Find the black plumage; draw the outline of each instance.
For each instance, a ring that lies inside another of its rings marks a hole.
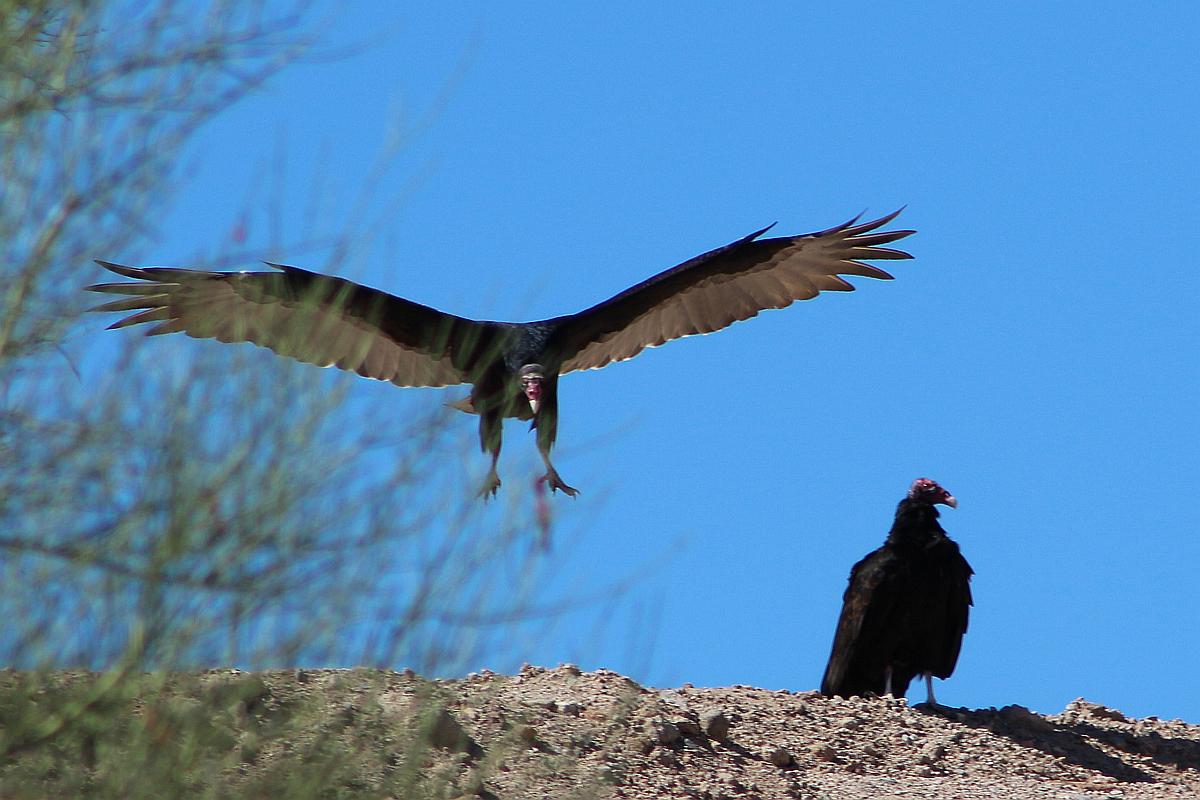
[[[914,481],[906,497],[899,503],[893,525],[884,544],[852,567],[829,661],[820,687],[823,695],[848,697],[870,693],[904,697],[913,677],[925,676],[929,703],[935,704],[931,677],[948,678],[955,668],[972,603],[969,581],[974,571],[938,522],[937,503],[957,507],[956,499],[934,481],[923,477]]]
[[[563,482],[549,460],[557,429],[557,379],[562,373],[599,368],[679,337],[712,332],[771,308],[782,308],[825,291],[853,291],[840,274],[886,279],[892,277],[864,260],[912,258],[908,253],[882,246],[911,235],[912,230],[878,231],[900,212],[860,225],[856,219],[818,233],[760,240],[764,229],[676,266],[579,313],[526,323],[469,320],[341,279],[277,264],[274,272],[213,272],[168,268],[135,268],[99,261],[107,269],[138,282],[104,283],[87,287],[92,291],[130,296],[98,306],[93,311],[136,312],[109,327],[149,324],[148,336],[175,332],[227,342],[251,342],[300,361],[343,369],[400,386],[472,385],[471,396],[454,406],[480,415],[480,444],[492,457],[491,469],[480,494],[494,494],[500,483],[496,470],[504,417],[532,420],[537,430],[537,444],[547,469],[544,482],[573,496],[577,491]]]

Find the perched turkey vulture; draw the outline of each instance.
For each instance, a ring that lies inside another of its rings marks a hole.
[[[929,704],[936,705],[931,676],[945,679],[954,671],[972,602],[969,583],[973,570],[938,522],[937,503],[957,507],[956,499],[931,479],[917,478],[897,508],[895,519],[885,543],[852,567],[829,661],[820,687],[823,695],[848,697],[870,693],[904,697],[911,680],[920,673],[925,678]]]
[[[524,324],[470,320],[341,279],[273,263],[276,272],[214,272],[169,268],[136,268],[98,261],[106,269],[141,282],[103,283],[86,287],[91,291],[131,296],[95,307],[93,311],[136,312],[111,325],[110,329],[151,322],[148,336],[175,332],[227,342],[251,342],[300,361],[339,368],[404,387],[473,384],[470,396],[454,406],[480,416],[481,446],[493,459],[480,496],[494,495],[501,482],[496,471],[504,417],[532,420],[550,488],[574,496],[578,491],[562,481],[549,459],[557,428],[557,382],[560,375],[579,370],[596,369],[680,337],[713,332],[772,308],[781,308],[824,292],[854,290],[839,274],[888,279],[892,276],[864,260],[912,258],[907,252],[882,247],[914,233],[908,230],[877,231],[897,216],[899,211],[860,225],[857,218],[819,233],[759,240],[769,227],[667,270],[579,313]]]

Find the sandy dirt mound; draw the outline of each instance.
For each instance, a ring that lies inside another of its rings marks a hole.
[[[750,687],[646,689],[613,672],[582,673],[566,665],[554,670],[526,668],[516,677],[481,675],[450,685],[463,726],[485,747],[515,723],[530,746],[507,757],[505,766],[484,783],[498,797],[570,796],[575,786],[608,786],[607,796],[630,798],[673,797],[720,798],[1087,798],[1200,797],[1200,726],[1156,720],[1131,720],[1114,710],[1078,699],[1059,714],[1046,718],[1019,706],[984,710],[913,708],[902,700],[869,698],[829,699],[814,693],[773,692]],[[555,754],[571,756],[579,770],[570,785],[554,784],[548,773],[539,793],[525,781]]]
[[[1016,705],[996,710],[932,709],[888,698],[829,699],[812,692],[769,691],[750,687],[650,689],[611,671],[585,672],[566,664],[554,669],[526,667],[513,677],[484,672],[449,682],[378,670],[283,670],[255,673],[220,670],[182,675],[157,684],[154,698],[136,697],[105,730],[82,741],[83,751],[59,742],[52,761],[10,762],[5,768],[6,785],[95,788],[114,784],[126,742],[149,741],[150,760],[182,741],[207,742],[205,778],[190,785],[216,787],[221,796],[270,796],[289,787],[309,786],[312,796],[435,798],[703,798],[707,800],[962,798],[1126,798],[1200,798],[1200,726],[1151,718],[1136,721],[1104,706],[1077,699],[1058,715],[1043,716]],[[201,763],[192,744],[185,766],[192,771]],[[90,679],[78,674],[61,680],[64,687]],[[76,783],[66,783],[74,768],[88,771]]]

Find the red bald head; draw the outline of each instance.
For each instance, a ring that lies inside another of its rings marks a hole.
[[[912,484],[907,495],[912,500],[929,504],[944,504],[953,508],[957,508],[957,501],[951,494],[930,478],[918,478]]]
[[[523,391],[530,404],[532,410],[536,415],[541,404],[544,380],[544,368],[538,364],[528,364],[521,367],[518,373]]]

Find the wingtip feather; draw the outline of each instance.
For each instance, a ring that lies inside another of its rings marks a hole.
[[[901,206],[900,208],[877,219],[856,225],[857,221],[862,218],[862,214],[855,218],[851,223],[844,227],[845,232],[851,236],[859,235],[865,233],[875,230],[889,223],[893,220],[898,217],[901,212],[905,210],[906,206]]]
[[[262,261],[267,266],[285,273],[317,274],[304,269],[290,265],[268,261]]]
[[[808,237],[817,238],[851,230],[865,212],[865,210],[845,222],[808,235]]]
[[[102,267],[108,270],[124,277],[144,280],[148,279],[143,269],[117,264],[112,262],[96,259],[96,263]]]
[[[144,322],[159,321],[164,321],[170,319],[170,310],[166,307],[156,307],[124,318],[108,326],[108,330],[113,330],[131,326]]]
[[[123,312],[160,307],[165,305],[166,295],[154,296],[147,296],[141,295],[108,302],[97,305],[88,309],[88,312]]]

